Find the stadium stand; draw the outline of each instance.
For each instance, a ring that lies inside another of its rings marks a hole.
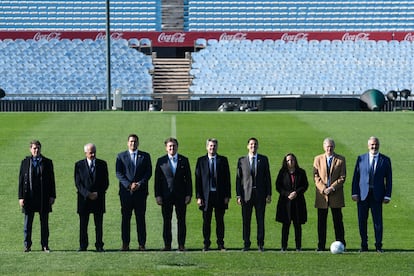
[[[306,0],[287,0],[247,1],[225,0],[220,1],[192,0],[185,0],[186,6],[184,22],[186,31],[226,31],[230,30],[247,31],[349,31],[378,31],[385,30],[402,31],[414,29],[414,3],[410,0],[401,1],[389,0],[340,0],[336,1]]]
[[[2,0],[0,3],[0,29],[7,30],[49,30],[72,31],[101,31],[106,29],[106,1],[95,1],[91,0],[81,1],[59,1],[47,0],[43,1],[31,0]],[[110,15],[111,29],[118,31],[161,31],[161,10],[160,1],[155,0],[137,1],[132,1],[110,0]]]
[[[122,89],[124,99],[158,99],[168,92],[173,92],[177,90],[170,78],[155,77],[149,73],[159,67],[169,71],[173,75],[178,75],[176,65],[163,64],[168,59],[150,55],[153,49],[161,50],[160,43],[180,43],[190,37],[194,45],[192,55],[185,53],[185,68],[178,74],[192,77],[192,85],[181,85],[187,92],[182,94],[188,98],[188,90],[193,100],[226,97],[237,97],[251,101],[274,97],[357,97],[367,89],[377,89],[385,93],[391,90],[411,89],[413,61],[414,2],[410,0],[281,0],[245,1],[227,0],[216,1],[204,0],[159,0],[131,1],[110,0],[111,30],[121,37],[126,33],[152,34],[152,40],[142,36],[128,40],[112,41],[112,90]],[[106,99],[106,65],[104,40],[101,40],[106,26],[106,5],[104,0],[63,1],[1,0],[0,5],[0,31],[19,33],[42,32],[35,38],[10,40],[0,36],[0,87],[6,91],[6,99]],[[327,33],[346,32],[348,37],[341,40],[305,39],[290,41],[267,39],[266,34],[277,32],[292,36],[291,32]],[[81,35],[82,39],[64,38],[45,40],[46,33],[54,31]],[[389,37],[381,42],[369,36],[369,32],[386,33]],[[93,39],[85,39],[84,34],[103,32]],[[350,32],[361,32],[367,40],[357,41],[360,37]],[[203,33],[216,34],[215,39],[203,38]],[[263,39],[244,39],[251,34]],[[150,51],[147,56],[139,52],[140,48]],[[191,51],[188,44],[179,51]],[[177,59],[184,59],[173,49]],[[165,91],[157,91],[158,87],[165,87]],[[237,37],[230,32],[242,34]],[[160,80],[161,85],[154,83]]]
[[[0,41],[0,79],[1,87],[8,93],[6,98],[27,100],[36,99],[54,100],[63,99],[104,99],[106,95],[106,40],[75,39],[71,40],[66,39],[60,40],[19,40],[6,40]],[[128,47],[128,40],[112,40],[111,51],[111,60],[112,64],[111,75],[113,89],[121,89],[124,99],[150,99],[152,92],[152,78],[150,72],[153,68],[151,57],[143,54],[135,49]]]
[[[343,95],[350,96],[361,95],[364,91],[374,88],[384,92],[392,90],[410,88],[412,84],[414,60],[410,58],[414,53],[413,43],[393,41],[340,41],[318,40],[292,42],[265,40],[234,40],[230,41],[209,42],[207,47],[192,54],[192,68],[190,72],[194,77],[190,90],[195,97],[222,95],[228,94],[248,99],[253,99],[269,96],[304,95],[337,96]]]

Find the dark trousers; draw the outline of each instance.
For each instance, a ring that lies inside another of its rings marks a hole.
[[[265,228],[264,217],[265,219],[265,204],[266,206],[265,198],[258,197],[256,193],[256,189],[252,189],[251,200],[242,203],[242,211],[243,229],[243,233],[244,247],[249,248],[251,244],[250,238],[251,226],[251,220],[253,208],[255,209],[256,220],[257,226],[257,246],[264,246]]]
[[[134,211],[136,223],[136,229],[138,240],[138,244],[141,246],[145,246],[146,242],[146,222],[145,218],[146,208],[147,196],[140,195],[135,195],[136,191],[134,194],[126,196],[121,196],[121,206],[122,220],[121,227],[122,237],[122,241],[124,245],[129,245],[130,241],[131,222],[132,212]]]
[[[361,248],[366,249],[368,248],[367,223],[369,213],[369,209],[371,209],[371,213],[373,221],[374,226],[375,238],[375,245],[376,249],[382,249],[383,224],[382,213],[382,201],[376,201],[374,197],[372,192],[370,191],[366,199],[358,202],[357,206],[358,210],[358,215],[359,229],[361,240]]]
[[[32,245],[32,229],[35,212],[26,212],[24,216],[24,244],[25,248],[30,248]],[[48,219],[49,217],[49,213],[41,213],[39,212],[40,223],[41,237],[41,244],[42,248],[44,247],[48,247],[49,229]]]
[[[290,228],[291,223],[283,223],[282,229],[282,233],[281,244],[282,249],[286,249],[288,245],[289,230]],[[295,241],[296,249],[301,249],[302,231],[302,227],[300,223],[298,223],[294,222],[293,225],[294,225],[295,237]]]
[[[216,222],[216,228],[217,244],[219,247],[224,245],[224,233],[225,229],[224,220],[225,209],[219,208],[216,207],[216,192],[210,192],[209,197],[207,210],[203,211],[203,230],[204,246],[208,248],[212,244],[210,239],[211,235],[211,224],[213,209],[214,209],[215,218]]]
[[[186,209],[187,207],[183,199],[183,202],[178,204],[178,203],[175,204],[171,202],[164,200],[162,205],[163,227],[163,238],[165,246],[170,247],[172,242],[172,219],[173,209],[175,205],[175,210],[177,222],[177,233],[178,245],[184,247],[186,238]]]
[[[79,237],[80,248],[83,249],[87,249],[89,243],[88,242],[88,231],[89,217],[90,217],[89,213],[85,214],[79,214],[80,222],[80,228]],[[103,248],[104,245],[103,240],[103,213],[99,212],[100,213],[93,213],[94,218],[95,230],[95,247],[98,248]]]
[[[326,209],[318,208],[318,248],[324,250],[326,247],[326,242],[327,222],[328,208]],[[346,246],[345,240],[344,236],[345,236],[344,230],[343,219],[341,208],[330,208],[331,210],[333,221],[335,233],[335,237],[336,241],[340,241]]]

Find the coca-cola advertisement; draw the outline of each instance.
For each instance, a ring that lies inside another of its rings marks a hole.
[[[403,41],[414,41],[414,33],[410,32],[239,32],[235,31],[211,32],[125,32],[115,31],[110,33],[111,39],[115,40],[135,38],[139,39],[144,38],[150,39],[153,47],[193,47],[196,40],[202,38],[207,40],[212,39],[219,41],[244,40],[264,39],[281,40],[288,42],[295,42],[303,40],[307,41],[314,40],[340,40],[345,41],[384,40],[388,41],[392,40]],[[54,31],[0,31],[0,39],[32,39],[36,40],[67,39],[90,39],[97,40],[106,39],[106,32],[84,31],[64,31],[60,32]]]

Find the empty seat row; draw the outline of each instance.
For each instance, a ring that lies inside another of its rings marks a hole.
[[[304,30],[314,31],[318,30],[351,31],[376,30],[380,31],[389,30],[412,30],[414,26],[413,16],[414,12],[414,2],[410,1],[356,1],[342,0],[333,2],[312,0],[306,1],[235,1],[229,0],[217,1],[187,0],[188,5],[185,11],[184,25],[187,31],[221,31],[228,30],[251,31],[271,31]]]
[[[104,40],[66,40],[18,40],[14,41],[10,40],[0,41],[0,86],[6,91],[7,97],[12,98],[16,97],[30,99],[50,99],[66,97],[73,99],[105,98],[107,91],[107,69],[106,44]],[[153,91],[151,72],[153,68],[151,57],[146,55],[128,46],[128,41],[123,39],[111,41],[111,90],[121,89],[125,98],[136,99],[150,98]]]
[[[106,18],[107,14],[105,1],[22,1],[2,0],[0,3],[0,29],[7,30],[35,30],[42,29],[65,30],[102,30],[105,26]],[[161,31],[161,2],[149,0],[143,1],[129,1],[111,0],[109,12],[112,30],[123,31]]]
[[[196,97],[217,93],[232,94],[239,96],[296,95],[323,95],[327,94],[338,95],[360,95],[368,89],[377,89],[384,92],[392,90],[411,89],[414,73],[411,69],[414,65],[414,60],[411,58],[414,54],[413,42],[361,41],[357,42],[343,41],[308,41],[290,42],[266,40],[244,41],[224,41],[208,40],[205,48],[192,54],[192,67],[190,74],[194,77],[190,90]]]

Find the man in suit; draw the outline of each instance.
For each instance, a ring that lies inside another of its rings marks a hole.
[[[224,222],[224,218],[225,210],[228,209],[228,203],[231,196],[231,191],[230,172],[227,157],[217,154],[218,144],[218,140],[213,138],[207,140],[206,144],[207,154],[199,157],[197,161],[195,174],[196,182],[196,193],[197,203],[200,209],[203,213],[203,232],[204,244],[203,251],[209,251],[211,243],[210,237],[211,235],[211,224],[213,209],[215,214],[216,224],[216,232],[218,249],[225,252],[224,241],[224,231],[225,227]]]
[[[106,191],[109,185],[108,170],[106,161],[96,158],[96,145],[89,143],[84,146],[84,151],[86,158],[78,161],[75,163],[74,174],[75,185],[77,190],[77,211],[79,215],[80,223],[80,236],[79,240],[80,246],[78,251],[86,251],[88,246],[88,229],[89,217],[91,213],[94,215],[95,231],[96,240],[95,245],[97,252],[104,252],[103,231],[103,215],[105,212],[105,197]]]
[[[330,208],[332,214],[335,232],[335,237],[337,241],[341,241],[346,247],[342,212],[341,208],[345,206],[343,188],[346,177],[346,165],[344,157],[334,152],[335,146],[334,140],[330,138],[326,138],[323,142],[324,153],[316,156],[314,159],[313,167],[314,179],[316,187],[315,203],[315,207],[318,211],[318,244],[317,251],[326,251],[326,234],[328,209]]]
[[[192,194],[192,185],[191,170],[188,158],[182,155],[177,153],[178,149],[178,143],[177,139],[171,137],[166,139],[164,143],[167,154],[158,158],[155,170],[154,192],[157,204],[161,206],[163,221],[163,233],[164,247],[161,251],[171,251],[172,235],[172,227],[171,223],[172,217],[173,209],[174,205],[177,219],[178,243],[178,251],[185,251],[186,229],[186,209],[191,200]]]
[[[264,252],[265,223],[265,210],[266,204],[271,202],[272,189],[271,188],[271,179],[268,158],[265,156],[257,153],[258,147],[258,140],[255,138],[249,138],[247,144],[248,154],[239,158],[237,166],[236,185],[237,202],[242,208],[243,232],[243,236],[244,244],[243,251],[247,251],[250,250],[251,243],[250,239],[252,210],[255,208],[257,227],[257,239],[258,251]]]
[[[138,251],[145,251],[146,239],[146,222],[145,217],[148,192],[148,182],[152,175],[152,165],[150,155],[146,152],[138,150],[139,142],[139,137],[135,134],[130,134],[128,137],[128,150],[118,154],[116,161],[116,175],[119,181],[119,193],[121,205],[122,221],[121,225],[122,239],[122,246],[121,251],[130,251],[130,223],[132,215],[133,210],[135,214],[137,236],[138,238]]]
[[[369,251],[368,250],[367,224],[369,209],[371,209],[375,235],[375,245],[377,252],[383,253],[382,244],[383,229],[382,208],[382,203],[387,204],[391,201],[392,183],[392,170],[390,158],[380,153],[379,152],[380,143],[378,137],[370,137],[368,141],[368,146],[369,152],[365,154],[358,156],[355,167],[352,184],[352,199],[357,202],[359,229],[361,240],[361,252]]]
[[[48,241],[49,235],[49,213],[52,212],[52,206],[55,202],[56,194],[54,169],[52,160],[47,158],[41,154],[41,143],[37,140],[30,141],[30,148],[31,156],[27,156],[21,163],[19,177],[19,188],[18,190],[19,204],[24,214],[24,252],[31,252],[32,240],[32,228],[35,212],[39,212],[40,222],[42,251],[46,252],[50,252]]]

